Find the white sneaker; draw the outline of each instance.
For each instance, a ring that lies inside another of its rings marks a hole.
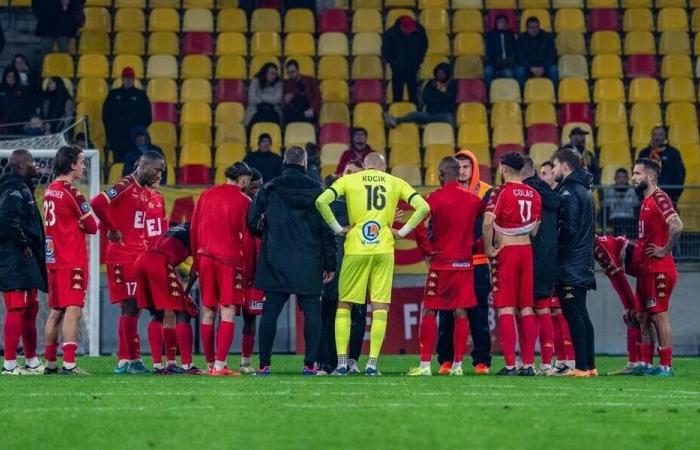
[[[256,373],[256,369],[255,369],[250,365],[241,365],[240,368],[240,373],[244,375],[253,375]]]
[[[358,374],[362,372],[359,369],[355,360],[350,359],[349,361],[348,359],[347,372],[349,374]]]
[[[461,365],[459,366],[457,366],[453,365],[449,375],[452,376],[462,376],[464,375],[463,370]]]
[[[27,374],[24,369],[23,369],[18,366],[11,370],[9,370],[3,367],[2,374],[3,375],[12,376],[27,375]]]
[[[30,367],[26,365],[24,366],[23,370],[25,375],[43,375],[44,373],[45,367],[41,362],[38,366],[34,367]]]
[[[317,370],[316,375],[317,376],[327,376],[329,375],[327,371],[320,369],[322,370]]]

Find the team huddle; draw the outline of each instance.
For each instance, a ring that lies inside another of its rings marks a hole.
[[[280,184],[264,184],[259,172],[238,161],[226,169],[226,183],[201,192],[190,222],[168,227],[164,199],[157,189],[166,166],[161,154],[146,151],[131,174],[88,201],[75,186],[85,171],[84,157],[79,147],[61,147],[54,160],[55,178],[44,194],[44,217],[35,230],[21,227],[22,211],[38,215],[28,183],[36,171],[29,151],[15,151],[8,162],[13,175],[28,182],[0,198],[0,206],[18,213],[2,219],[5,234],[18,244],[17,264],[32,264],[39,288],[48,292],[49,315],[45,329],[45,364],[40,363],[36,350],[37,287],[2,286],[6,309],[3,374],[85,374],[76,364],[79,324],[87,288],[89,263],[85,237],[100,230],[108,238],[104,256],[111,303],[120,307],[116,374],[146,374],[137,324],[141,311],[149,310],[148,338],[154,374],[269,375],[274,330],[261,338],[259,369],[251,366],[258,314],[264,316],[260,329],[273,327],[289,293],[299,295],[299,303],[306,316],[321,302],[321,296],[257,283],[271,268],[261,254],[270,253],[271,231],[280,220],[271,207],[275,195],[290,198],[299,214],[292,221],[308,220],[320,243],[298,251],[318,252],[335,260],[334,234],[345,239],[343,257],[318,269],[318,287],[339,276],[337,308],[332,326],[338,365],[329,374],[341,377],[353,371],[354,360],[349,357],[353,305],[372,304],[369,355],[364,375],[379,376],[378,361],[386,332],[392,293],[395,239],[414,237],[428,267],[419,329],[420,365],[409,370],[408,376],[431,376],[431,360],[437,344],[442,374],[460,376],[471,335],[475,373],[489,373],[491,364],[487,322],[490,295],[497,313],[498,332],[504,364],[498,375],[596,377],[594,330],[586,305],[587,291],[595,288],[594,259],[599,262],[622,301],[630,362],[615,374],[672,376],[671,327],[667,309],[677,276],[672,252],[684,227],[670,199],[657,185],[660,166],[647,158],[634,162],[633,185],[644,198],[640,212],[638,240],[633,242],[624,237],[595,236],[592,179],[575,150],[561,149],[537,171],[531,158],[518,153],[503,154],[498,170],[504,184],[494,188],[480,181],[476,161],[468,150],[443,159],[438,167],[441,186],[424,199],[409,183],[387,173],[384,156],[373,152],[322,191],[319,186],[304,186],[312,201],[293,196]],[[243,317],[241,369],[232,370],[227,360],[234,339],[236,315]],[[207,369],[193,366],[193,331],[191,318],[200,317],[200,336]],[[302,374],[319,375],[316,350],[307,348],[319,339],[305,329],[307,353]],[[306,170],[305,150],[290,148],[285,155],[285,164]],[[26,234],[43,238],[45,254],[37,257]],[[188,284],[184,286],[177,267],[192,259]],[[194,302],[189,292],[198,279],[201,302]],[[26,363],[20,367],[16,353],[21,339]],[[408,208],[413,211],[404,225],[395,220]],[[63,363],[58,367],[59,332],[62,339]],[[542,364],[535,369],[535,354],[538,340]],[[636,291],[629,285],[625,272],[637,278]],[[658,343],[659,365],[653,366],[654,343]],[[347,224],[339,224],[338,205],[347,216]]]

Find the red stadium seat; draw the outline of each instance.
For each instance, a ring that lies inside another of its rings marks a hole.
[[[189,185],[202,185],[211,184],[211,176],[210,167],[203,165],[187,165],[180,168],[178,172],[178,184]]]
[[[282,1],[280,0],[260,0],[258,3],[257,8],[265,8],[281,10],[282,5]]]
[[[589,11],[588,22],[588,32],[603,31],[607,30],[612,31],[619,31],[619,18],[617,9],[606,8],[604,9],[593,9]]]
[[[586,103],[564,103],[566,104],[561,104],[560,109],[559,125],[563,127],[565,125],[570,122],[584,122],[589,124],[593,123],[590,104]]]
[[[510,144],[501,144],[495,148],[493,157],[491,163],[494,168],[500,164],[500,160],[502,156],[507,153],[513,152],[524,153],[524,149],[521,145],[517,144],[513,144],[509,143]]]
[[[213,54],[214,48],[214,42],[211,34],[207,32],[187,32],[185,36],[181,50],[184,55],[195,54],[200,54],[210,56]]]
[[[480,176],[480,180],[488,184],[493,184],[492,174],[491,170],[488,166],[481,164],[479,166]]]
[[[655,55],[630,55],[625,62],[625,74],[627,78],[632,78],[645,77],[654,78],[658,77],[658,69]]]
[[[527,146],[530,147],[536,143],[551,143],[557,145],[560,143],[557,129],[557,126],[552,124],[535,124],[527,128]]]
[[[168,122],[177,125],[178,123],[176,105],[172,103],[160,102],[154,102],[151,104],[152,116],[152,122]]]
[[[230,102],[236,102],[246,104],[247,102],[247,89],[244,80],[228,79],[223,79],[218,81],[215,90],[215,103]]]
[[[341,9],[323,9],[320,13],[318,19],[318,30],[319,34],[330,32],[349,33],[349,26],[346,11]]]
[[[342,123],[327,123],[322,126],[320,130],[319,141],[319,146],[322,147],[326,144],[331,143],[336,143],[349,144],[350,140],[350,131],[347,125]]]
[[[356,104],[357,103],[367,102],[374,103],[384,103],[384,94],[381,80],[371,79],[365,80],[356,80],[353,85],[352,92],[352,103]]]
[[[495,27],[496,17],[500,15],[504,15],[508,18],[508,22],[511,30],[515,33],[518,33],[518,21],[514,10],[506,9],[490,9],[486,18],[486,31],[490,31]]]
[[[457,102],[460,103],[474,102],[479,103],[485,103],[487,99],[486,87],[482,79],[461,79],[457,80],[458,86]]]

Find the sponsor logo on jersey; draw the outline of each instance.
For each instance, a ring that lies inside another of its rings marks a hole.
[[[82,212],[86,214],[90,212],[90,207],[86,200],[81,205],[80,207]]]
[[[363,244],[377,244],[379,235],[381,230],[381,227],[379,223],[375,221],[368,221],[362,226],[362,230]]]
[[[114,188],[108,188],[106,192],[107,196],[112,199],[117,197],[117,190]]]
[[[469,262],[453,262],[452,265],[452,267],[457,268],[469,268],[471,267],[471,263]]]
[[[56,262],[55,253],[55,245],[51,237],[47,236],[45,240],[45,245],[46,263],[54,263]]]

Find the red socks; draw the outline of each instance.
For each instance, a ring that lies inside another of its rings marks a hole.
[[[653,364],[653,345],[646,343],[640,343],[639,347],[639,351],[640,361],[646,364],[651,365]]]
[[[662,366],[671,367],[672,363],[672,348],[670,347],[663,348],[659,347],[658,349],[659,361],[659,365]]]
[[[213,324],[208,324],[200,323],[200,331],[203,350],[205,357],[205,362],[213,364],[215,359],[214,344],[215,344],[214,340],[215,336]]]
[[[156,321],[150,321],[147,328],[148,336],[148,340],[151,352],[153,364],[162,364],[163,333],[163,326],[162,322]]]
[[[189,323],[177,323],[175,330],[176,338],[181,357],[181,364],[186,365],[192,364],[192,350],[193,338],[192,329]]]
[[[515,318],[513,314],[499,314],[498,321],[498,329],[500,340],[501,349],[505,362],[506,367],[511,368],[515,366],[516,328]]]
[[[63,358],[64,364],[75,364],[77,347],[77,343],[73,342],[67,342],[63,344]]]
[[[22,333],[22,329],[23,309],[19,309],[15,310],[8,310],[6,314],[3,330],[4,332],[4,359],[12,361],[16,359],[17,351]]]
[[[521,327],[520,329],[522,337],[523,346],[521,349],[522,360],[524,365],[533,365],[534,363],[535,347],[537,339],[537,323],[534,314],[529,314],[521,317],[520,322]]]
[[[558,314],[552,317],[554,328],[554,335],[555,347],[558,361],[563,363],[563,361],[575,361],[575,355],[567,322],[563,314]]]
[[[47,362],[56,362],[57,358],[57,353],[58,343],[54,343],[52,344],[45,344],[44,353],[45,358]]]
[[[163,336],[165,345],[166,361],[173,361],[176,359],[177,349],[178,343],[177,345],[176,328],[167,328],[163,327]]]
[[[36,319],[38,314],[39,304],[35,302],[30,303],[24,308],[22,316],[21,328],[23,348],[25,359],[33,358],[37,356],[37,338]]]
[[[137,360],[140,356],[140,342],[138,334],[138,318],[131,316],[123,316],[124,336],[126,340],[126,348],[129,356],[126,359],[133,361]]]
[[[469,333],[469,324],[466,316],[461,317],[459,316],[454,319],[453,341],[454,355],[453,362],[460,363],[463,361],[466,352]]]
[[[233,341],[234,331],[234,324],[235,323],[221,320],[219,324],[216,342],[216,361],[226,361],[226,359]]]
[[[437,329],[436,316],[429,314],[425,314],[421,318],[419,333],[420,355],[421,362],[430,362],[431,360],[437,334]]]
[[[631,363],[638,363],[640,360],[639,348],[639,344],[638,344],[641,340],[641,329],[638,327],[627,327],[627,341],[628,361]]]
[[[242,334],[242,347],[241,356],[245,358],[250,358],[252,354],[254,346],[255,340],[255,333],[251,334]]]
[[[535,319],[537,323],[539,338],[541,358],[541,364],[547,365],[551,365],[554,348],[554,328],[551,315],[547,313],[548,314],[536,314]]]

